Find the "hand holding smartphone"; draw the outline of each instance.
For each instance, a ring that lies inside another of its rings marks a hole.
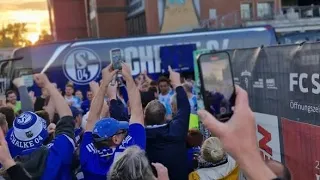
[[[233,77],[230,57],[227,52],[211,52],[202,54],[198,57],[197,61],[199,72],[201,97],[199,100],[203,101],[205,109],[218,119],[219,121],[224,122],[228,121],[233,114],[233,108],[235,104],[235,86],[233,81]]]

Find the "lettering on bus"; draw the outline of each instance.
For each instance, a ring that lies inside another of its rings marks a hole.
[[[125,60],[131,67],[132,73],[133,75],[137,75],[141,72],[147,70],[147,72],[151,74],[156,73],[161,73],[160,47],[173,45],[173,44],[162,44],[160,45],[156,45],[138,46],[133,46],[127,47],[123,49],[125,58]],[[200,49],[208,49],[223,50],[228,49],[229,45],[229,39],[223,39],[220,45],[219,41],[215,40],[210,40],[205,43],[199,42],[201,41],[195,42],[190,42],[180,43],[174,44],[175,45],[192,44],[196,44],[197,48]]]

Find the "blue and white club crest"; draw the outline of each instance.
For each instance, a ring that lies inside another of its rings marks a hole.
[[[32,138],[33,136],[33,132],[31,131],[29,131],[25,133],[28,138]]]
[[[87,84],[98,77],[101,71],[101,61],[98,55],[93,51],[89,49],[85,48],[76,48],[68,53],[65,58],[63,64],[63,70],[65,75],[68,79],[76,84],[82,85],[86,85]]]
[[[32,115],[28,113],[24,113],[18,117],[17,120],[16,120],[19,125],[24,125],[29,123],[32,119]]]

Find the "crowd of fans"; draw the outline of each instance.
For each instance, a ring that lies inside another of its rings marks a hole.
[[[273,161],[265,162],[260,155],[257,145],[254,116],[248,104],[248,97],[245,91],[238,87],[236,91],[237,96],[233,117],[226,123],[221,123],[205,110],[198,111],[196,99],[193,90],[194,81],[181,78],[179,73],[175,72],[169,67],[169,78],[163,77],[154,82],[145,72],[134,79],[128,66],[123,63],[121,72],[112,68],[112,64],[103,69],[101,82],[90,82],[90,89],[83,98],[83,92],[74,89],[72,83],[67,84],[64,92],[60,91],[54,83],[49,81],[48,77],[44,74],[34,74],[34,81],[41,90],[42,94],[36,97],[33,92],[29,92],[21,77],[12,81],[18,90],[19,98],[15,91],[9,90],[6,94],[7,102],[0,107],[0,179],[20,180],[25,179],[52,179],[63,180],[80,179],[97,180],[101,179],[118,180],[200,180],[237,180],[245,177],[252,180],[290,179],[290,174],[287,168],[280,163]],[[200,121],[213,136],[206,140],[199,128]],[[124,82],[114,81],[120,72]]]

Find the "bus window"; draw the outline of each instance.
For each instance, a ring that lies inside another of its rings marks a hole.
[[[0,76],[0,96],[5,94],[6,90],[10,87],[10,75],[12,67],[11,64],[13,63],[10,61],[0,61],[0,73],[1,71]]]
[[[21,60],[17,61],[13,61],[12,64],[12,79],[26,75],[32,75],[32,62],[30,56],[30,48],[20,48],[22,49],[18,49],[13,53],[13,57],[21,57]]]

